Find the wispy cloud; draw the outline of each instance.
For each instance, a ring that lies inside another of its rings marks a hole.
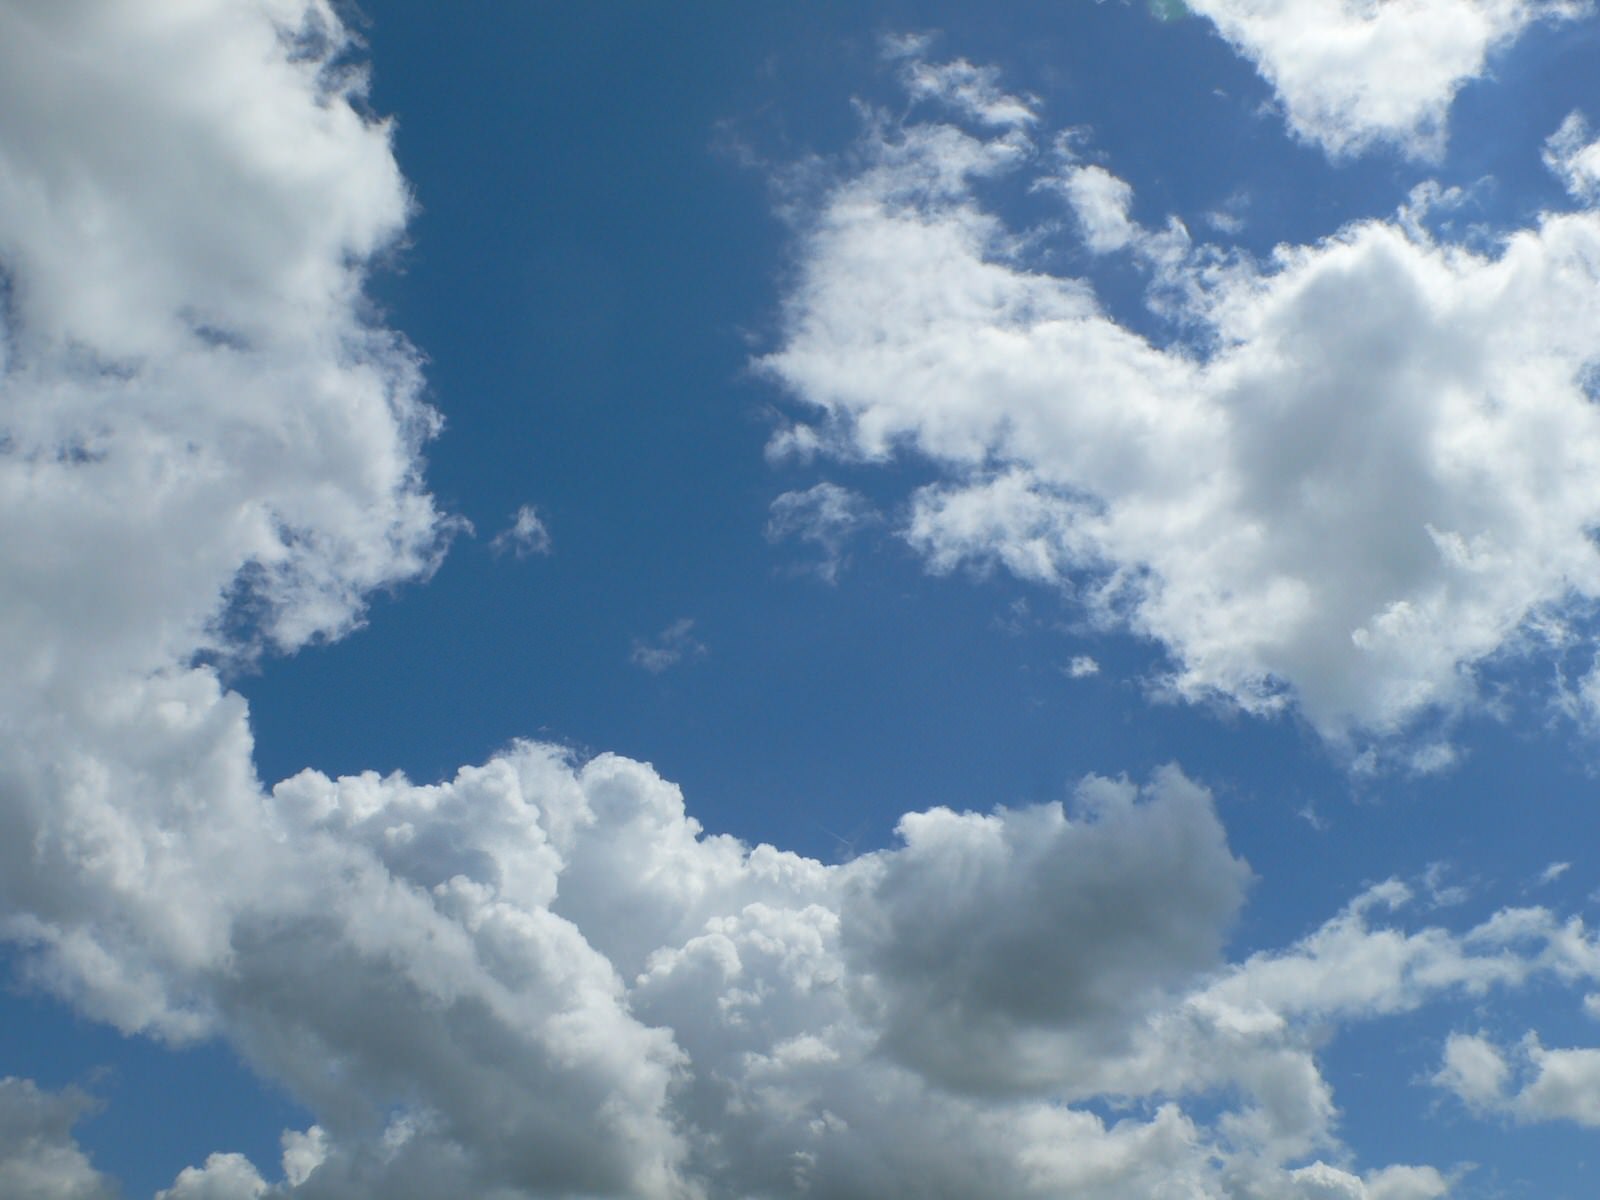
[[[702,656],[707,653],[707,647],[693,636],[695,621],[690,618],[681,618],[668,626],[652,639],[634,639],[629,659],[636,665],[654,674],[659,674],[685,660]]]
[[[515,513],[510,526],[495,536],[490,545],[496,552],[511,552],[519,558],[535,555],[547,555],[553,550],[553,540],[536,507],[524,504]]]
[[[862,495],[825,480],[806,490],[783,493],[772,502],[764,534],[771,543],[793,538],[811,543],[821,551],[821,557],[814,567],[816,574],[829,583],[835,582],[845,561],[845,546],[849,539],[864,527],[879,520],[876,513]]]

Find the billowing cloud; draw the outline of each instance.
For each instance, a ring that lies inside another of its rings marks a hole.
[[[252,1163],[227,1146],[179,1172],[162,1200],[434,1200],[438,1197],[1008,1197],[1417,1200],[1442,1194],[1443,1175],[1424,1164],[1352,1170],[1318,1052],[1332,1025],[1547,977],[1593,989],[1600,952],[1586,929],[1540,909],[1510,910],[1463,934],[1382,924],[1405,891],[1385,884],[1295,946],[1229,964],[1222,951],[1248,882],[1205,789],[1171,767],[1144,783],[1087,779],[1067,804],[908,815],[893,846],[837,866],[703,832],[672,785],[641,762],[521,742],[437,785],[369,773],[259,781],[245,700],[227,688],[216,661],[338,636],[357,625],[370,590],[427,573],[448,528],[421,486],[418,448],[437,423],[418,400],[416,356],[364,301],[365,275],[399,237],[408,203],[384,125],[360,114],[345,31],[319,0],[195,0],[181,7],[88,0],[54,6],[0,2],[0,260],[6,273],[1,480],[0,927],[27,982],[125,1033],[177,1045],[218,1038],[310,1110],[316,1124],[284,1133],[278,1164]],[[1030,352],[1034,322],[1068,317],[1111,346],[1107,371],[1192,381],[1206,370],[1113,330],[1079,288],[985,260],[968,238],[999,229],[959,197],[965,175],[1014,162],[1021,145],[934,130],[892,169],[934,167],[942,210],[857,214],[914,257],[928,235],[956,251],[904,297],[982,323],[949,331],[1012,346],[1019,378],[1052,376]],[[1217,290],[1227,321],[1294,351],[1298,289],[1333,289],[1373,254],[1434,284],[1408,302],[1422,310],[1458,276],[1525,259],[1526,293],[1557,313],[1540,265],[1563,236],[1582,246],[1587,217],[1564,217],[1489,264],[1369,231]],[[0,1082],[0,1191],[95,1200],[113,1190],[71,1140],[84,1098]],[[1016,463],[1014,504],[1040,514],[1038,546],[1015,559],[1052,578],[1078,530],[1051,468]],[[1588,434],[1553,392],[1543,429],[1508,383],[1506,419],[1528,471]],[[1135,483],[1136,510],[1161,516],[1170,443],[1152,437],[1150,454],[1107,435]],[[954,402],[942,430],[920,432],[951,461],[994,437]],[[1231,444],[1208,391],[1188,400],[1200,450]],[[1099,411],[1079,433],[1152,422],[1158,399],[1133,388],[1127,416]],[[1210,521],[1257,509],[1224,487],[1190,541],[1205,558]],[[1275,368],[1242,352],[1216,394],[1234,394]],[[1050,424],[1023,406],[1008,415],[1023,436]],[[987,319],[1020,291],[1039,308],[1007,308],[1014,330]],[[1329,284],[1314,266],[1343,247],[1348,262]],[[1007,526],[976,502],[972,529]],[[1559,478],[1533,500],[1567,497]]]
[[[1011,133],[988,141],[943,124],[888,130],[876,122],[866,136],[864,169],[837,184],[809,232],[781,346],[761,364],[818,417],[809,440],[856,461],[912,456],[937,465],[944,478],[914,493],[904,534],[937,572],[965,563],[997,563],[1023,578],[1071,590],[1090,619],[1156,639],[1171,653],[1170,691],[1188,697],[1220,696],[1257,714],[1295,706],[1332,740],[1397,733],[1425,713],[1452,713],[1474,702],[1478,666],[1552,638],[1600,598],[1600,562],[1592,538],[1600,503],[1588,482],[1600,466],[1600,418],[1590,396],[1599,308],[1600,212],[1552,212],[1487,253],[1432,240],[1414,219],[1365,220],[1313,245],[1280,247],[1266,263],[1189,245],[1181,225],[1152,232],[1126,219],[1126,198],[1099,168],[1070,168],[1066,189],[1096,250],[1127,244],[1151,271],[1151,304],[1183,338],[1162,346],[1107,315],[1087,281],[1030,268],[1022,239],[979,203],[973,185],[1028,160]]]
[[[94,1168],[72,1136],[73,1127],[94,1105],[87,1096],[72,1090],[52,1094],[39,1088],[30,1081],[9,1077],[0,1079],[0,1194],[37,1200],[113,1200],[117,1193],[112,1181]]]
[[[1276,92],[1292,132],[1337,157],[1356,153],[1376,142],[1386,142],[1414,156],[1434,157],[1444,148],[1449,107],[1460,86],[1484,73],[1489,55],[1509,44],[1534,21],[1568,18],[1587,9],[1582,0],[1413,0],[1394,4],[1379,0],[1187,0],[1189,8],[1211,20],[1223,37],[1254,63]]]

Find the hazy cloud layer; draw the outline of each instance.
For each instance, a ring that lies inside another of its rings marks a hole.
[[[1590,208],[1548,214],[1489,253],[1432,240],[1411,213],[1355,224],[1314,245],[1281,247],[1264,263],[1192,244],[1180,223],[1149,231],[1128,219],[1128,187],[1102,168],[1071,165],[1042,181],[1063,191],[1093,251],[1128,250],[1150,273],[1150,304],[1183,338],[1160,346],[1108,316],[1087,281],[1030,268],[1023,237],[982,206],[973,188],[1036,159],[1014,131],[992,139],[940,123],[891,127],[873,120],[859,152],[868,165],[839,182],[813,221],[782,344],[762,365],[819,418],[802,439],[851,460],[918,456],[942,468],[944,479],[914,493],[904,534],[935,570],[996,562],[1023,578],[1073,590],[1090,619],[1159,640],[1172,657],[1171,691],[1190,698],[1221,696],[1253,713],[1295,706],[1331,739],[1395,734],[1427,712],[1456,712],[1476,698],[1475,667],[1495,656],[1560,641],[1600,595],[1600,561],[1591,537],[1600,503],[1589,482],[1600,467],[1600,417],[1589,395],[1600,301],[1600,214]],[[1575,179],[1593,151],[1567,124],[1551,155]]]

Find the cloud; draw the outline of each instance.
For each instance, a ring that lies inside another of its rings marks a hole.
[[[548,555],[554,547],[551,536],[535,506],[523,505],[515,512],[511,526],[495,536],[490,547],[499,553],[509,551],[519,558],[535,555]]]
[[[0,686],[0,927],[27,983],[126,1033],[175,1045],[216,1038],[313,1113],[314,1127],[288,1131],[271,1174],[226,1148],[179,1172],[163,1200],[600,1196],[669,1200],[735,1195],[1116,1198],[1169,1191],[1210,1200],[1438,1196],[1442,1177],[1427,1165],[1344,1170],[1334,1097],[1316,1058],[1330,1025],[1545,978],[1593,987],[1600,951],[1585,927],[1538,909],[1506,910],[1466,933],[1383,925],[1407,895],[1382,884],[1295,946],[1229,964],[1222,951],[1247,881],[1206,790],[1170,767],[1143,784],[1087,779],[1069,806],[908,814],[893,846],[837,866],[702,831],[677,789],[644,763],[523,742],[440,783],[306,771],[266,788],[255,770],[248,710],[214,660],[348,633],[371,590],[427,573],[448,529],[420,484],[419,444],[437,424],[417,400],[416,356],[362,299],[365,275],[398,238],[408,203],[384,126],[360,115],[347,37],[328,6],[303,0],[154,7],[106,2],[0,8],[0,254],[11,285],[1,386],[14,421],[0,455],[0,572],[6,579]],[[70,1138],[87,1101],[12,1079],[0,1088],[0,1191],[88,1200],[112,1193]],[[1001,169],[1017,150],[937,132],[901,162],[953,199],[971,171]],[[955,254],[947,264],[992,292],[953,292],[940,303],[1005,299],[1015,274]],[[1074,524],[1032,483],[1014,498],[1036,495],[1043,573]],[[1084,296],[1039,280],[1040,311],[1084,311]],[[695,653],[687,620],[644,651]]]
[[[1549,864],[1541,871],[1537,879],[1536,884],[1541,886],[1550,884],[1558,880],[1570,870],[1572,863],[1564,861],[1557,861]]]
[[[1590,537],[1600,506],[1587,482],[1600,462],[1600,417],[1585,391],[1600,308],[1594,266],[1600,247],[1600,212],[1548,213],[1488,253],[1434,240],[1397,219],[1358,222],[1313,245],[1281,247],[1264,263],[1130,225],[1126,235],[1150,250],[1152,304],[1183,338],[1163,347],[1108,317],[1087,281],[1032,268],[1018,236],[978,202],[973,184],[1028,160],[1011,135],[987,141],[945,124],[888,129],[873,121],[860,151],[865,167],[837,183],[806,238],[781,344],[760,365],[814,414],[814,441],[851,461],[919,460],[940,476],[912,494],[904,535],[939,573],[965,563],[1000,565],[1021,578],[1073,591],[1089,619],[1160,641],[1173,659],[1167,690],[1184,698],[1218,697],[1262,715],[1295,706],[1334,743],[1402,734],[1426,714],[1455,714],[1476,702],[1476,670],[1497,657],[1532,652],[1575,629],[1600,595],[1600,561]],[[1451,749],[1441,742],[1414,770],[1448,765]]]
[[[884,38],[884,54],[890,61],[900,61],[902,83],[913,100],[934,100],[982,124],[993,127],[1023,127],[1036,122],[1035,100],[1006,93],[999,85],[999,73],[995,68],[975,65],[962,58],[945,63],[929,63],[924,54],[933,41],[927,36],[901,35]]]
[[[118,1193],[112,1181],[95,1169],[72,1137],[72,1129],[80,1119],[96,1106],[90,1098],[74,1090],[53,1093],[42,1090],[30,1081],[9,1076],[0,1080],[0,1194],[37,1200],[112,1200]]]
[[[1092,165],[1072,169],[1062,178],[1060,186],[1078,219],[1085,244],[1092,253],[1101,254],[1120,249],[1134,240],[1137,230],[1128,216],[1133,194],[1131,186],[1101,167]]]
[[[1600,1127],[1600,1048],[1546,1049],[1531,1031],[1509,1055],[1484,1035],[1453,1034],[1446,1044],[1443,1065],[1431,1080],[1477,1111],[1505,1113],[1522,1122],[1566,1121],[1589,1127]],[[1513,1091],[1513,1079],[1521,1085]]]
[[[1432,1080],[1436,1085],[1448,1089],[1471,1107],[1482,1108],[1498,1104],[1502,1099],[1509,1072],[1508,1064],[1498,1049],[1484,1037],[1476,1035],[1451,1034],[1444,1048],[1443,1064]]]
[[[699,657],[707,654],[707,647],[693,636],[694,619],[682,617],[665,628],[653,640],[635,639],[630,655],[630,661],[653,674],[659,674],[686,659]]]
[[[1078,790],[1085,818],[1072,822],[1058,805],[985,817],[939,810],[903,817],[898,831],[905,848],[893,856],[870,857],[855,869],[871,896],[863,914],[849,913],[841,934],[847,955],[870,965],[875,981],[868,1000],[893,1054],[949,1086],[982,1090],[1054,1085],[1070,1073],[1062,1063],[1078,1055],[1100,1057],[1142,1020],[1166,990],[1215,963],[1224,931],[1242,901],[1248,869],[1230,855],[1206,794],[1173,769],[1156,777],[1142,805],[1130,784],[1090,778]]]
[[[1189,8],[1209,19],[1225,39],[1254,64],[1278,95],[1291,131],[1337,158],[1354,155],[1377,143],[1387,143],[1414,157],[1432,158],[1443,152],[1449,107],[1460,86],[1482,75],[1490,54],[1509,45],[1533,22],[1572,18],[1588,6],[1571,0],[1422,0],[1412,3],[1370,3],[1365,0],[1189,0]]]
[[[1100,673],[1100,665],[1093,657],[1085,655],[1080,655],[1071,659],[1065,670],[1070,678],[1078,679],[1091,677]]]
[[[1593,202],[1600,199],[1600,141],[1592,140],[1587,122],[1581,113],[1573,112],[1567,116],[1556,132],[1546,142],[1543,158],[1547,166],[1563,180],[1570,194],[1580,201]]]
[[[829,583],[835,582],[844,562],[844,547],[849,538],[863,527],[877,520],[877,515],[862,495],[825,480],[806,490],[785,492],[772,502],[764,536],[772,543],[794,537],[819,547],[823,557],[815,566],[816,573]]]

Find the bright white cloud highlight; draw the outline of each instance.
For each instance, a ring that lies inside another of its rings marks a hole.
[[[1280,247],[1265,264],[1188,247],[1180,229],[1128,232],[1153,268],[1152,304],[1194,334],[1192,343],[1160,347],[1107,316],[1086,281],[1030,270],[1017,237],[976,200],[970,185],[1023,162],[1012,134],[989,142],[944,125],[872,126],[863,149],[869,164],[832,191],[804,248],[804,272],[788,300],[787,336],[762,366],[819,416],[811,438],[840,456],[873,462],[911,454],[941,467],[945,478],[914,493],[905,535],[936,571],[996,562],[1024,579],[1072,588],[1092,620],[1159,640],[1173,657],[1170,690],[1185,697],[1221,696],[1257,714],[1295,704],[1331,740],[1395,734],[1427,712],[1455,713],[1475,700],[1475,668],[1497,655],[1525,650],[1600,599],[1600,560],[1589,532],[1600,522],[1600,416],[1585,391],[1600,314],[1600,213],[1551,213],[1489,254],[1435,241],[1398,220],[1360,222],[1315,245]],[[1097,181],[1085,235],[1107,247],[1122,240],[1120,192]]]
[[[1278,95],[1291,131],[1337,158],[1357,153],[1380,141],[1415,156],[1432,157],[1443,151],[1450,103],[1462,85],[1483,74],[1490,54],[1507,46],[1533,22],[1571,17],[1588,7],[1578,0],[1186,0],[1190,8],[1210,19],[1225,39],[1253,62]]]

